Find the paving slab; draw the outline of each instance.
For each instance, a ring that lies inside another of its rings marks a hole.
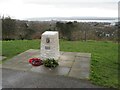
[[[69,55],[63,55],[65,54],[61,55],[59,60],[67,60],[74,61],[75,60],[75,56]]]
[[[2,69],[0,67],[0,90],[2,90],[2,78],[3,80],[2,75]]]
[[[32,66],[31,71],[36,72],[43,74],[45,74],[50,75],[48,74],[53,75],[66,75],[64,76],[68,75],[68,74],[70,70],[70,68],[66,67],[57,66],[56,68],[48,68],[42,65],[42,66],[37,67],[33,67]]]
[[[76,56],[83,57],[91,57],[91,53],[77,53]]]
[[[76,62],[90,62],[91,58],[89,57],[82,57],[76,56],[75,59]]]
[[[77,56],[75,55],[79,52],[63,52],[64,55],[69,56]]]
[[[19,63],[17,64],[13,64],[7,65],[9,64],[5,65],[7,64],[2,65],[2,68],[12,69],[19,70],[27,71],[31,69],[32,67],[32,65],[28,63],[27,64]]]
[[[18,70],[8,69],[3,69],[2,72],[2,86],[3,90],[5,90],[3,89],[7,90],[7,88],[11,89],[12,90],[19,90],[20,87],[20,90],[21,90],[22,87],[23,90],[27,90],[24,88],[32,88],[33,90],[37,88],[39,88],[36,90],[39,90],[41,88],[82,88],[80,89],[85,88],[92,88],[90,89],[97,88],[101,88],[101,90],[102,90],[102,87],[94,85],[89,81],[88,80],[84,80],[73,78],[67,77],[67,76],[51,75],[43,74],[32,72],[26,72]],[[105,88],[104,90],[106,90]]]
[[[65,53],[62,51],[60,51],[60,55],[63,55]]]
[[[4,60],[6,57],[4,56],[0,56],[0,61]]]
[[[12,69],[17,70],[27,71],[40,73],[43,74],[59,75],[63,75],[76,78],[85,79],[89,78],[90,68],[90,66],[91,54],[89,53],[71,52],[65,52],[61,51],[60,53],[60,57],[58,61],[59,65],[59,66],[53,69],[47,68],[42,65],[43,66],[39,66],[35,67],[28,63],[28,60],[31,58],[40,58],[40,50],[39,50],[32,49],[28,50],[6,61],[2,64],[2,68]]]
[[[59,62],[59,66],[66,67],[70,67],[71,68],[74,62],[75,61],[69,60],[59,60],[58,64]]]
[[[2,64],[0,64],[0,70],[2,68]]]
[[[85,62],[77,62],[75,61],[72,67],[73,68],[89,68],[90,67],[89,63]]]
[[[82,69],[74,69],[72,68],[69,74],[70,78],[71,77],[82,79],[89,79],[89,72],[86,70],[83,71]]]
[[[90,57],[88,53],[88,57],[87,56],[83,57],[83,55],[85,55],[85,54],[81,54],[81,57],[80,56],[76,56],[75,59],[74,63],[73,62],[72,69],[71,69],[69,74],[70,77],[80,78],[80,79],[89,79],[89,73],[90,73]],[[87,54],[86,55],[87,55]]]

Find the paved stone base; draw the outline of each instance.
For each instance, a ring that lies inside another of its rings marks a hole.
[[[71,77],[73,77],[81,79],[87,79],[89,78],[90,68],[90,63],[91,55],[90,53],[86,53],[70,52],[60,52],[61,55],[60,56],[59,61],[58,59],[59,66],[55,68],[49,68],[42,66],[44,65],[40,66],[32,66],[32,65],[28,63],[28,61],[30,58],[34,58],[35,57],[40,58],[40,50],[37,50],[31,49],[29,50],[28,50],[16,56],[11,59],[6,61],[2,66],[2,68],[6,68],[20,70],[35,72],[43,74],[58,75],[63,75]]]
[[[0,61],[4,60],[6,57],[2,56],[0,56]]]

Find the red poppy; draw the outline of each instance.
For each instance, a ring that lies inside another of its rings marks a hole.
[[[34,66],[38,66],[43,65],[43,63],[41,59],[37,58],[31,58],[30,60],[29,58],[29,63],[33,65]]]
[[[32,59],[29,59],[29,63],[32,63]]]

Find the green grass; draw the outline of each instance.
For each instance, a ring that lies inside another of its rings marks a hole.
[[[2,44],[2,55],[8,57],[6,58],[10,58],[16,55],[29,49],[39,49],[40,47],[40,41],[36,40],[22,40],[24,41],[20,40],[15,40],[17,41],[3,41]]]
[[[118,63],[118,44],[110,42],[98,41],[89,41],[85,42],[79,41],[65,41],[61,40],[60,43],[60,49],[61,51],[72,52],[87,52],[92,54],[91,66],[91,70],[90,79],[92,82],[93,83],[98,85],[110,87],[114,88],[118,88],[119,87],[118,82],[118,66],[120,63]],[[10,58],[20,53],[29,49],[39,49],[40,47],[40,40],[17,40],[15,41],[3,41],[2,46],[3,44],[3,50],[2,54],[7,57]]]

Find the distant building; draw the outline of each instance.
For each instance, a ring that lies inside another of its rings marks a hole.
[[[110,34],[105,34],[106,37],[110,37]]]
[[[117,19],[115,20],[109,25],[114,26],[118,25],[118,20]]]
[[[107,24],[109,25],[104,25],[104,27],[111,27],[113,25],[109,24],[111,25]]]

